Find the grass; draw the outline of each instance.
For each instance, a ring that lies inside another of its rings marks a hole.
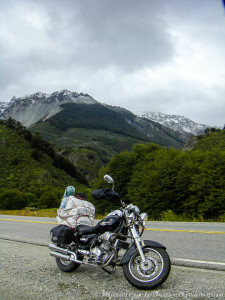
[[[27,208],[29,209],[19,210],[0,210],[0,214],[3,215],[7,215],[24,216],[41,217],[48,217],[52,218],[56,217],[57,213],[57,208],[47,209],[33,209]]]
[[[57,214],[57,208],[45,209],[41,209],[27,208],[23,210],[0,210],[0,215],[9,215],[22,216],[43,217],[56,218]],[[166,211],[168,212],[163,212],[160,218],[159,219],[155,219],[149,218],[149,221],[155,221],[182,222],[225,222],[225,214],[221,216],[216,220],[205,220],[201,215],[197,218],[188,218],[187,216],[177,215],[173,212],[170,210]],[[102,219],[107,215],[101,215],[97,214],[96,216],[95,214],[95,219],[101,220]]]
[[[40,209],[26,208],[28,209],[20,210],[0,210],[0,215],[7,215],[24,216],[39,217],[43,217],[56,218],[57,214],[57,209],[59,208],[44,209]],[[102,219],[106,216],[102,215],[95,215],[95,219]]]

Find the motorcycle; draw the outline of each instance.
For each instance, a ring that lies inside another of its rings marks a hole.
[[[57,266],[64,272],[71,272],[76,270],[81,264],[92,265],[99,267],[109,273],[114,273],[116,266],[122,267],[124,275],[130,284],[137,288],[147,290],[156,288],[164,282],[168,278],[171,267],[170,259],[165,246],[155,241],[149,240],[142,240],[141,237],[144,231],[148,218],[147,213],[140,213],[139,209],[136,205],[123,203],[120,196],[114,189],[114,179],[110,176],[105,174],[104,179],[107,183],[113,184],[112,189],[101,189],[93,191],[92,196],[97,200],[105,199],[114,203],[121,203],[121,208],[110,213],[95,226],[82,225],[78,225],[75,232],[69,234],[70,238],[62,242],[59,237],[54,237],[51,232],[52,243],[48,244],[51,251],[50,255],[55,257]],[[67,226],[63,226],[68,230],[73,230]]]

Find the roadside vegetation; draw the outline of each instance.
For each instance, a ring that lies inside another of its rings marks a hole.
[[[202,136],[198,137],[198,142],[192,150],[188,151],[177,150],[172,148],[168,149],[155,144],[139,145],[135,145],[131,152],[125,151],[117,155],[114,155],[106,166],[100,170],[99,176],[95,186],[98,188],[105,186],[102,179],[105,173],[109,174],[114,178],[116,185],[115,189],[121,193],[122,197],[125,202],[130,200],[139,207],[142,211],[146,211],[152,219],[159,220],[177,220],[181,221],[192,220],[197,220],[201,221],[206,220],[225,221],[225,216],[225,130],[218,130],[208,131]],[[106,205],[98,203],[98,208],[103,214],[106,209]]]
[[[91,196],[92,189],[101,188],[106,188],[107,184],[103,180],[104,174],[109,173],[115,180],[115,190],[121,193],[123,201],[127,202],[131,201],[139,207],[143,212],[148,212],[150,220],[175,221],[216,221],[225,222],[225,130],[209,129],[201,136],[197,137],[197,142],[191,150],[185,151],[178,149],[164,147],[151,143],[134,145],[131,151],[124,151],[112,156],[108,163],[100,169],[99,174],[92,187],[87,187],[87,182],[79,168],[75,167],[70,161],[56,151],[50,143],[45,141],[38,133],[33,133],[14,120],[10,119],[0,123],[0,214],[10,214],[36,216],[55,217],[66,185],[72,185],[76,186],[76,192],[84,192],[89,200],[95,205],[97,218],[101,218],[111,210],[119,207],[108,202],[94,200]],[[82,149],[82,156],[94,159],[94,151]],[[84,164],[81,159],[79,163]]]
[[[19,123],[11,119],[0,124],[0,201],[0,209],[8,210],[23,209],[24,207],[47,208],[58,207],[66,186],[71,185],[76,186],[77,192],[84,192],[88,194],[89,190],[84,179],[70,161],[55,152],[51,145],[41,138],[40,134],[33,134]]]

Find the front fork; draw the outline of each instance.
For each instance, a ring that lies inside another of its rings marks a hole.
[[[130,225],[130,230],[134,239],[134,241],[141,257],[142,261],[145,262],[146,260],[144,253],[141,246],[141,240],[139,235],[134,225],[132,225],[131,227]]]

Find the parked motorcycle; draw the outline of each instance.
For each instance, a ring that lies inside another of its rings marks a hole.
[[[112,189],[102,189],[93,191],[92,196],[97,200],[105,199],[114,203],[121,203],[121,208],[110,213],[95,226],[82,225],[78,225],[75,232],[70,227],[59,225],[51,230],[51,239],[53,243],[48,244],[51,251],[50,255],[55,257],[57,265],[63,272],[71,272],[75,270],[82,264],[97,266],[110,273],[115,272],[115,266],[122,266],[124,275],[128,282],[137,288],[142,289],[154,289],[163,283],[169,275],[171,266],[170,259],[165,246],[155,241],[149,240],[141,240],[148,218],[147,213],[141,213],[138,207],[132,204],[127,204],[122,201],[120,195],[114,189],[114,180],[109,175],[105,175],[104,180],[109,183],[113,184]]]

